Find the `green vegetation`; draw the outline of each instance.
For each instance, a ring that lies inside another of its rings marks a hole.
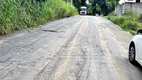
[[[60,0],[0,0],[0,34],[8,34],[16,30],[20,30],[28,28],[37,26],[38,25],[43,24],[49,21],[65,17],[71,16],[77,14],[78,14],[76,8],[72,6],[71,5],[70,3]]]
[[[111,13],[106,17],[114,23],[118,25],[124,30],[128,31],[132,34],[134,35],[136,30],[139,30],[137,29],[142,28],[142,14],[140,14],[140,15],[133,12],[129,12],[125,14],[122,16],[114,16],[114,12]]]
[[[76,8],[78,8],[78,11],[80,11],[80,7],[83,6],[87,6],[88,10],[88,14],[93,15],[95,15],[97,12],[97,14],[101,14],[106,15],[113,11],[114,11],[116,5],[118,5],[119,0],[88,0],[89,2],[89,4],[86,3],[86,0],[73,0],[73,3]],[[70,0],[66,0],[64,1],[69,1],[70,3]]]

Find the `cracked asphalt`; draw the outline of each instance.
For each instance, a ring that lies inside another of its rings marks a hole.
[[[130,64],[128,60],[128,48],[130,40],[133,36],[129,33],[124,31],[118,26],[114,24],[105,18],[101,17],[89,16],[75,16],[59,20],[58,20],[39,26],[39,28],[22,31],[17,31],[16,33],[6,36],[0,36],[0,80],[142,80],[142,68],[139,64],[135,65]]]

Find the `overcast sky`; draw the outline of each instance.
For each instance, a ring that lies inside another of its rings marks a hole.
[[[124,0],[120,0],[119,2],[121,5],[123,1],[124,3]]]
[[[89,4],[89,2],[90,1],[86,0],[86,3]]]

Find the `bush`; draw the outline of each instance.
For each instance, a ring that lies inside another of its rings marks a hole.
[[[123,29],[126,30],[131,30],[136,31],[139,26],[140,28],[140,24],[138,22],[134,21],[125,21],[122,26]]]
[[[114,11],[110,13],[109,12],[108,16],[114,16]]]
[[[119,17],[117,18],[116,18],[113,20],[115,24],[122,25],[120,24],[124,24],[122,23],[126,20],[125,19],[124,17]]]
[[[69,3],[65,3],[64,1],[60,0],[0,0],[0,34],[8,34],[16,30],[19,30],[27,28],[34,27],[40,24],[47,23],[45,22],[49,21],[65,17],[70,16],[77,14],[77,11],[75,7],[74,7]]]
[[[138,20],[139,18],[139,20],[142,24],[142,14],[140,14]]]
[[[142,19],[142,15],[139,15],[133,12],[130,12],[126,13],[122,16],[117,17],[119,16],[113,16],[111,15],[107,17],[107,18],[113,22],[113,23],[117,24],[124,30],[128,31],[132,34],[134,34],[134,33],[137,29],[142,28],[142,23],[140,23]]]
[[[128,31],[133,35],[137,34],[136,33],[136,31],[130,30]]]

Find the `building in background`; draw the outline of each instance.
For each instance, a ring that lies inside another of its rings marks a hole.
[[[119,15],[118,16],[128,12],[133,11],[139,14],[142,14],[142,0],[124,0],[122,3],[115,8],[115,15]]]

